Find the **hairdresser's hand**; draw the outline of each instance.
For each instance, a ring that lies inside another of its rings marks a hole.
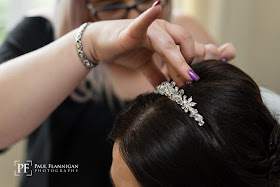
[[[127,67],[141,71],[154,86],[158,85],[166,79],[154,62],[152,56],[154,53],[158,53],[164,60],[166,62],[169,74],[174,81],[179,85],[183,85],[185,80],[192,80],[189,72],[191,69],[188,63],[191,63],[195,54],[195,47],[194,42],[190,34],[181,27],[162,20],[156,20],[161,10],[161,6],[156,6],[149,9],[137,18],[134,20],[129,19],[97,22],[89,26],[84,34],[85,37],[91,38],[91,42],[88,48],[94,50],[90,52],[85,46],[86,54],[90,54],[97,60],[108,63],[117,63]],[[178,44],[180,48],[177,47]]]
[[[195,57],[192,63],[192,64],[203,61],[208,60],[216,60],[229,61],[236,57],[236,50],[232,43],[227,43],[219,47],[213,44],[203,44],[195,42]]]

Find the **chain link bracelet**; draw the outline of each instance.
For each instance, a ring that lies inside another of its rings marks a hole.
[[[96,60],[92,62],[93,61],[88,60],[88,59],[85,54],[83,50],[82,41],[82,36],[84,31],[88,25],[92,23],[93,22],[88,22],[83,24],[79,27],[75,40],[75,42],[76,46],[78,55],[82,62],[86,67],[91,68],[97,66],[99,62]]]

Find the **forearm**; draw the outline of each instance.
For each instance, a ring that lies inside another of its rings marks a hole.
[[[38,127],[57,106],[67,97],[86,75],[90,71],[79,60],[74,44],[75,30],[69,34],[47,46],[43,48],[0,65],[0,83],[1,87],[0,96],[0,149],[10,145],[29,134]]]

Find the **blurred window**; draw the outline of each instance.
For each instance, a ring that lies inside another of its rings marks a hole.
[[[16,23],[20,21],[20,19],[24,16],[27,11],[38,8],[47,8],[52,6],[53,2],[53,0],[0,0],[0,44],[2,43],[7,33]]]

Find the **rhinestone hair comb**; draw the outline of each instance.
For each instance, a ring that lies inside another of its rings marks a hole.
[[[175,82],[172,81],[171,83],[165,81],[157,87],[155,93],[167,96],[169,99],[175,102],[179,105],[181,106],[185,113],[189,113],[189,116],[193,118],[197,121],[199,126],[203,126],[205,122],[204,122],[203,118],[204,117],[199,114],[197,109],[193,108],[197,103],[196,103],[192,101],[192,97],[187,98],[186,94],[185,96],[184,94],[184,90],[177,87]]]

